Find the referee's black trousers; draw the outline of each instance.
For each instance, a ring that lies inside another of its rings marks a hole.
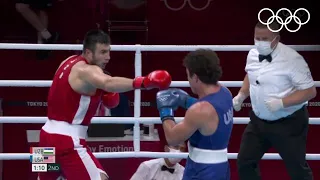
[[[259,167],[259,162],[264,154],[268,151],[269,148],[274,147],[279,153],[285,164],[287,170],[292,180],[313,180],[312,171],[305,159],[306,151],[306,140],[308,131],[309,119],[308,109],[305,106],[288,117],[279,119],[279,120],[270,122],[259,118],[252,111],[250,114],[250,120],[243,134],[239,153],[237,159],[238,172],[240,180],[259,180],[261,179]]]

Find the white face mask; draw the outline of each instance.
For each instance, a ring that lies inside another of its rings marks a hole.
[[[178,158],[168,158],[168,159],[171,164],[175,164],[179,163],[182,159]],[[179,153],[182,151],[174,149],[170,148],[169,147],[170,152],[175,153]]]
[[[271,42],[269,41],[262,41],[254,40],[255,44],[256,47],[259,53],[259,54],[263,55],[267,55],[271,54],[274,49],[272,48],[271,47],[271,43],[275,40],[276,36]]]

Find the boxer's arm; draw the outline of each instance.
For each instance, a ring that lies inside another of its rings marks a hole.
[[[107,92],[120,92],[118,93],[130,91],[134,89],[133,86],[133,79],[126,78],[122,77],[112,77],[108,75],[105,74],[102,69],[96,66],[88,65],[86,65],[79,68],[79,78],[87,83],[88,83],[99,89],[101,89]]]
[[[174,146],[186,141],[186,140],[190,138],[193,133],[197,130],[202,128],[202,127],[208,123],[204,123],[210,121],[211,121],[212,117],[217,117],[216,111],[214,109],[211,105],[206,102],[201,102],[203,103],[197,103],[190,107],[187,111],[185,115],[184,120],[177,124],[172,120],[165,120],[163,123],[163,127],[165,134],[166,139],[169,145],[173,145]],[[217,125],[217,122],[219,122],[215,119]]]

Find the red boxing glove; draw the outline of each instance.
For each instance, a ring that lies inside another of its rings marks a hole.
[[[105,107],[109,109],[111,109],[117,107],[119,104],[120,98],[118,93],[113,93],[107,92],[103,95],[102,100],[102,101]]]
[[[162,70],[158,70],[152,72],[145,77],[136,77],[133,82],[133,85],[134,89],[146,88],[147,89],[159,88],[160,90],[167,89],[168,89],[170,85],[172,80],[171,75],[166,71]]]

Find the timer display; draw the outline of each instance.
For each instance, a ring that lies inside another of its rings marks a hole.
[[[32,172],[47,172],[47,164],[32,164]]]

